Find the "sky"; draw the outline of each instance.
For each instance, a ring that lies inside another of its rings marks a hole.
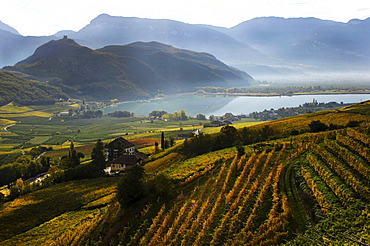
[[[77,31],[89,24],[91,20],[103,13],[115,16],[148,18],[155,19],[170,19],[192,24],[206,24],[225,27],[232,27],[244,21],[259,17],[273,16],[289,18],[294,17],[311,17],[342,22],[347,22],[352,19],[365,19],[370,17],[370,0],[364,0],[98,0],[0,0],[0,21],[16,29],[23,36],[36,36],[51,35],[61,30],[70,30]]]

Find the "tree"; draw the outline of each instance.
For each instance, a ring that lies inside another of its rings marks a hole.
[[[127,173],[123,176],[118,185],[117,190],[118,188],[116,197],[118,201],[124,207],[128,207],[134,204],[141,199],[144,195],[144,179],[143,181],[144,173],[144,168],[139,165],[135,165],[129,169]]]
[[[151,154],[153,155],[158,153],[162,151],[160,150],[158,142],[155,142],[155,144],[154,148],[151,149]]]
[[[74,147],[73,141],[71,141],[70,148],[69,147],[69,152],[68,156],[63,156],[60,163],[60,166],[64,168],[73,168],[79,165],[80,165],[80,159]]]
[[[203,114],[198,114],[196,117],[197,120],[206,120],[206,116]]]
[[[229,120],[233,120],[234,119],[234,115],[231,113],[227,113],[222,117]]]
[[[0,204],[4,203],[5,202],[5,198],[4,194],[0,192]]]
[[[219,149],[222,148],[229,147],[233,146],[234,143],[236,138],[237,130],[236,128],[232,126],[226,125],[221,128],[220,133],[217,141],[220,142],[216,144],[219,146],[215,148]]]
[[[180,115],[178,111],[176,111],[173,113],[172,120],[176,121],[180,120]]]
[[[171,147],[174,146],[175,142],[174,136],[173,138],[172,135],[169,139],[169,144]]]
[[[164,136],[164,132],[162,132],[161,135],[161,149],[164,150],[165,150],[166,147],[165,146],[164,140],[165,142]]]
[[[72,140],[70,146],[69,150],[69,154],[68,156],[70,160],[70,167],[75,167],[79,165],[80,164],[80,160],[74,147],[73,141]]]
[[[99,167],[100,170],[103,170],[106,166],[105,156],[104,151],[104,145],[100,138],[98,140],[95,146],[92,151],[91,155],[92,159],[92,163],[98,167]]]
[[[185,110],[181,110],[180,113],[180,120],[188,120],[188,116],[186,115],[186,111]]]
[[[220,131],[222,135],[223,134],[229,136],[233,136],[237,133],[237,129],[236,128],[232,126],[226,125],[227,126],[223,126]]]
[[[154,189],[154,192],[157,196],[165,201],[173,198],[177,196],[176,195],[175,183],[171,178],[170,176],[163,173],[161,173],[157,175],[152,179],[153,184],[152,185]]]
[[[245,148],[243,147],[243,143],[239,140],[238,140],[235,145],[236,149],[238,154],[236,154],[240,157],[244,155],[245,153]]]
[[[262,129],[261,134],[262,139],[259,140],[264,141],[268,140],[273,133],[273,129],[268,125],[264,125]]]
[[[326,131],[328,128],[328,126],[320,121],[321,120],[316,120],[318,121],[312,121],[308,126],[310,127],[310,131],[313,132],[317,132]]]
[[[164,111],[151,111],[153,112],[149,113],[149,116],[158,117],[159,118],[163,116],[161,115],[168,114],[168,112]]]

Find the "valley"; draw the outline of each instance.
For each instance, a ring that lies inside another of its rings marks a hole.
[[[251,245],[370,245],[370,109],[369,62],[370,18],[352,19],[345,22],[307,17],[303,18],[257,17],[228,28],[163,19],[128,17],[100,14],[78,30],[63,30],[49,36],[23,36],[14,28],[0,21],[0,100],[0,245],[89,245],[93,246],[114,245]],[[64,13],[64,21],[74,19]],[[246,13],[253,9],[242,9]]]
[[[131,204],[121,205],[113,198],[121,189],[113,188],[114,184],[120,183],[129,172],[122,177],[112,178],[86,179],[57,184],[24,195],[3,205],[0,218],[4,227],[15,215],[46,208],[58,199],[62,200],[69,199],[71,203],[54,210],[48,209],[50,215],[36,218],[28,217],[28,223],[18,224],[8,232],[2,228],[1,244],[7,245],[64,241],[63,243],[117,244],[121,242],[132,245],[168,245],[170,241],[195,245],[209,244],[222,245],[230,241],[243,243],[248,242],[252,245],[260,244],[311,245],[312,241],[339,243],[369,242],[368,223],[369,177],[368,142],[369,101],[334,110],[329,110],[266,122],[236,123],[226,127],[210,128],[211,132],[183,141],[176,141],[175,145],[152,156],[144,164],[145,179],[141,181],[144,188],[142,198]],[[59,190],[67,187],[75,192],[92,192],[83,200],[73,198],[74,193],[61,194]],[[163,127],[169,135],[172,127],[178,133],[179,122],[168,122]],[[195,121],[181,122],[184,131],[196,129]],[[329,126],[335,126],[335,129],[314,128],[313,121]],[[68,218],[71,230],[63,231],[61,223]],[[54,150],[45,154],[54,157],[63,154]],[[45,227],[61,229],[50,229],[47,237],[41,235]],[[45,200],[49,193],[56,194],[58,198]],[[17,209],[17,214],[11,213],[11,209]],[[333,235],[330,239],[325,239],[328,234]],[[236,127],[236,131],[225,131]],[[337,224],[338,217],[342,223]]]

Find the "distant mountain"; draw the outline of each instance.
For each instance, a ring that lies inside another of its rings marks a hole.
[[[33,54],[33,53],[37,47],[53,39],[53,37],[39,37],[27,36],[27,37],[4,30],[0,29],[0,67],[8,65],[12,65],[25,58]]]
[[[178,49],[170,46],[155,42],[146,43],[138,42],[123,46],[110,46],[97,50],[81,46],[71,39],[65,38],[61,40],[51,41],[37,48],[33,55],[11,67],[7,67],[3,69],[17,71],[34,76],[53,85],[61,87],[64,91],[74,95],[99,99],[108,99],[117,98],[123,100],[131,100],[145,98],[161,93],[172,93],[194,91],[194,87],[205,86],[218,86],[247,85],[254,79],[247,74],[227,66],[208,53],[199,53],[191,51]]]
[[[370,68],[370,56],[369,19],[363,20],[354,20],[344,23],[314,18],[292,18],[268,17],[256,18],[241,23],[231,28],[225,28],[206,25],[193,25],[171,20],[148,19],[131,17],[120,17],[101,14],[79,31],[60,31],[52,37],[26,37],[0,29],[0,66],[11,65],[30,56],[37,47],[51,40],[65,36],[72,38],[78,43],[93,49],[98,49],[111,45],[124,45],[139,41],[144,42],[150,42],[154,41],[174,46],[178,48],[213,54],[218,59],[232,66],[243,70],[259,79],[274,79],[279,78],[285,80],[301,78],[305,80],[311,75],[327,76],[340,75],[345,72],[355,71],[354,76],[367,76]]]
[[[13,102],[18,103],[23,105],[42,104],[52,104],[61,98],[66,99],[69,97],[64,93],[57,87],[51,86],[41,82],[27,80],[6,72],[0,71],[0,106]]]
[[[12,27],[11,27],[8,25],[0,21],[0,30],[7,31],[14,34],[19,35],[20,35],[17,30]]]
[[[352,20],[347,23],[335,23],[334,25],[324,26],[318,28],[305,38],[293,45],[289,51],[288,55],[291,60],[302,61],[308,61],[316,64],[320,64],[324,63],[336,65],[337,64],[349,66],[353,69],[362,67],[368,69],[370,65],[370,18],[363,20]]]
[[[271,56],[291,62],[307,63],[314,65],[320,65],[334,66],[352,63],[370,65],[370,18],[365,20],[352,20],[347,23],[343,23],[313,18],[294,18],[264,17],[250,20],[224,31],[228,34],[241,42],[245,42],[262,52]]]
[[[315,30],[320,27],[333,25],[336,22],[312,18],[288,18],[288,19],[277,17],[262,17],[260,18],[255,18],[241,23],[227,30],[226,33],[240,41],[247,43],[261,51],[267,53],[265,54],[274,55],[279,54],[282,49],[286,49],[307,37]]]
[[[86,26],[77,32],[67,34],[70,38],[81,41],[80,43],[94,49],[103,47],[109,45],[123,45],[138,41],[147,42],[154,41],[174,46],[179,48],[214,54],[219,59],[231,61],[230,60],[242,59],[248,61],[265,61],[269,59],[266,55],[262,54],[245,43],[241,42],[222,32],[202,26],[189,24],[171,20],[157,19],[150,19],[131,17],[121,17],[102,14],[94,19]]]

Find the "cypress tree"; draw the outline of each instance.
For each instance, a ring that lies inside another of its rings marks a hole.
[[[74,147],[73,141],[72,140],[70,146],[69,151],[69,155],[70,167],[75,167],[79,165],[80,164],[80,160]]]
[[[161,137],[161,146],[162,150],[165,150],[165,145],[164,136],[164,132],[162,132]]]

